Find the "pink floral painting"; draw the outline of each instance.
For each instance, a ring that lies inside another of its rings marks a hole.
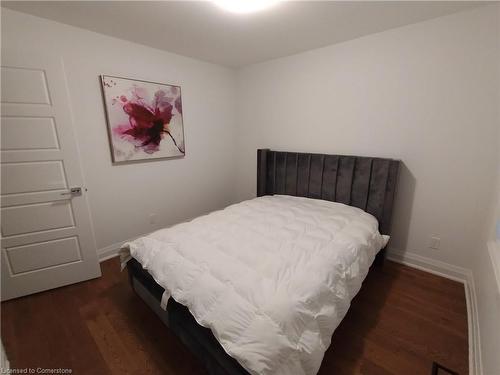
[[[185,152],[182,109],[181,90],[179,86],[170,85],[109,76],[101,76],[102,85],[105,103],[110,141],[112,152],[113,162],[120,162],[147,159],[163,158],[184,156]]]

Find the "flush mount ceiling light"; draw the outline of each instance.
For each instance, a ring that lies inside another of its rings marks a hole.
[[[274,5],[281,0],[212,0],[215,4],[227,11],[234,13],[241,13],[239,14],[256,12],[270,7]]]

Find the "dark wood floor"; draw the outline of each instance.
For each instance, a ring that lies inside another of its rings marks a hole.
[[[2,303],[2,338],[12,367],[72,368],[74,374],[205,374],[199,363],[143,302],[130,290],[126,273],[120,273],[117,258],[102,263],[103,274],[102,278]],[[346,317],[336,331],[330,348],[325,356],[320,374],[420,374],[431,375],[432,362],[436,361],[461,374],[468,374],[467,326],[466,307],[463,285],[455,282],[387,261],[383,268],[376,268],[371,271]]]

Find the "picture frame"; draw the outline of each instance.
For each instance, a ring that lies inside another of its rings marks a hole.
[[[185,156],[184,123],[183,119],[181,86],[176,85],[108,75],[101,75],[100,79],[104,104],[110,149],[113,163],[121,163],[160,159],[181,158]]]

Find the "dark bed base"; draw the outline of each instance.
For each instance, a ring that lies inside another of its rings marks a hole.
[[[249,374],[237,361],[227,354],[215,338],[210,329],[208,329],[199,325],[186,307],[178,303],[172,298],[169,299],[166,311],[160,308],[160,303],[164,288],[157,284],[149,273],[143,269],[140,263],[133,258],[127,264],[127,268],[129,276],[129,280],[133,289],[158,316],[169,329],[177,335],[180,339],[190,350],[204,365],[210,375],[247,375]]]
[[[370,213],[378,219],[380,233],[389,235],[395,189],[399,165],[399,161],[390,159],[350,156],[282,152],[260,149],[257,156],[257,195],[285,194],[334,201],[361,208]],[[204,364],[210,375],[245,375],[249,374],[239,363],[225,352],[210,330],[199,325],[186,307],[170,298],[165,312],[160,307],[161,297],[164,291],[134,258],[127,265],[131,286],[160,318]],[[377,256],[375,264],[379,265],[383,263],[385,252],[384,248]]]

